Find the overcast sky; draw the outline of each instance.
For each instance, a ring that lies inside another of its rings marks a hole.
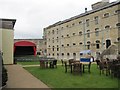
[[[14,38],[21,39],[37,39],[42,38],[43,34],[43,28],[44,28],[59,21],[61,21],[77,15],[83,13],[84,13],[85,9],[83,8],[88,8],[88,10],[91,10],[91,4],[95,3],[102,0],[0,0],[0,18],[15,19],[17,20],[14,29],[15,29],[14,34]],[[116,1],[114,0],[110,0],[110,2]]]

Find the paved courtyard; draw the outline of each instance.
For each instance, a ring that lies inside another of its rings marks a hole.
[[[49,88],[49,87],[39,80],[32,75],[24,69],[23,69],[21,65],[7,65],[5,66],[8,72],[8,78],[7,87],[5,88]]]

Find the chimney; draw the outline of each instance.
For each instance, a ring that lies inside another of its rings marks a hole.
[[[85,14],[87,12],[87,8],[85,8]]]

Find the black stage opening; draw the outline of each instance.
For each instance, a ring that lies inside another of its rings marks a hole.
[[[14,54],[15,56],[28,55],[34,55],[34,50],[33,46],[16,46],[16,48]]]

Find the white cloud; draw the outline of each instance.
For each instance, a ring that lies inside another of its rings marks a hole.
[[[0,18],[4,18],[17,19],[17,21],[15,25],[15,38],[42,38],[43,34],[43,28],[44,28],[52,24],[62,20],[67,19],[74,16],[84,12],[85,10],[83,9],[87,7],[89,11],[92,4],[96,2],[101,0],[98,0],[64,0],[0,0]],[[112,1],[114,0],[110,0]]]

